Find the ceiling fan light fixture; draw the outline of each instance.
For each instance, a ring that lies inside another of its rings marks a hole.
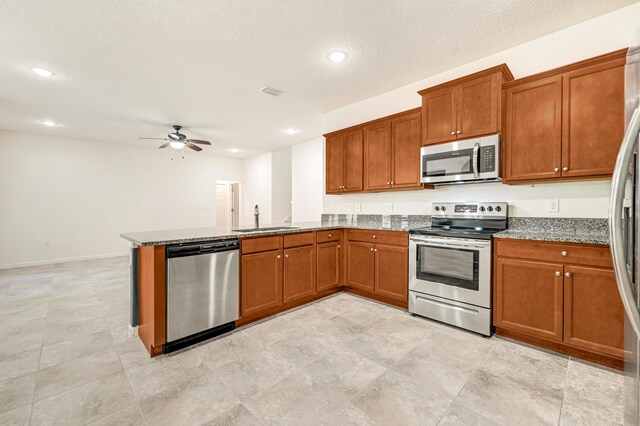
[[[178,141],[171,141],[170,144],[171,148],[176,149],[182,149],[184,148],[186,144],[184,142]]]

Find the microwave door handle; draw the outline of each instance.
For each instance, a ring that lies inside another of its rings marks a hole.
[[[477,142],[474,144],[473,151],[473,157],[472,161],[473,171],[474,177],[477,178],[479,177],[479,170],[478,172],[479,166],[478,168],[479,150],[480,146]]]

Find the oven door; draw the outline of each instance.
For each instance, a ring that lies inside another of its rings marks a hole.
[[[491,308],[491,284],[490,280],[491,262],[491,241],[411,235],[410,239],[409,264],[410,279],[409,284],[409,290],[436,296],[487,308]]]

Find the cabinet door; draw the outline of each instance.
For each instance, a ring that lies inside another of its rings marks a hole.
[[[374,292],[374,244],[361,242],[347,241],[347,258],[346,262],[347,274],[347,285],[358,289],[370,292]]]
[[[561,141],[562,129],[561,125],[562,103],[562,77],[550,77],[506,89],[506,129],[505,152],[505,180],[509,182],[540,180],[560,177],[561,157]]]
[[[408,247],[376,244],[374,249],[375,257],[375,293],[379,295],[406,302],[408,301]]]
[[[243,317],[257,313],[264,310],[282,305],[282,261],[281,250],[250,254],[241,256],[241,314]]]
[[[563,341],[563,265],[550,263],[498,258],[495,267],[495,301],[494,305],[495,326],[515,331],[523,332],[530,335],[557,341]]]
[[[455,133],[456,131],[457,97],[456,86],[424,94],[422,98],[422,104],[423,126],[424,131],[422,145],[430,145],[457,139]]]
[[[283,299],[285,303],[315,294],[315,253],[313,245],[284,249]]]
[[[563,76],[563,106],[562,175],[567,177],[582,176],[606,176],[612,174],[619,149],[624,133],[625,96],[624,91],[624,71],[625,59],[622,58],[568,73]]]
[[[344,137],[345,150],[344,159],[344,186],[343,191],[363,191],[363,132],[361,128],[359,130],[345,134]]]
[[[329,289],[339,287],[340,283],[340,255],[341,247],[338,241],[329,243],[319,244],[316,247],[316,257],[317,261],[316,266],[316,286],[318,292]]]
[[[364,159],[365,169],[365,190],[378,190],[390,188],[391,174],[391,123],[388,121],[365,127],[364,139],[365,153]]]
[[[499,98],[501,88],[498,75],[491,75],[467,82],[458,86],[457,94],[458,98],[457,105],[457,122],[456,135],[458,139],[490,134],[499,132]]]
[[[421,135],[421,113],[416,113],[393,120],[392,125],[392,188],[405,188],[420,187],[420,157]]]
[[[624,359],[624,309],[618,292],[615,275],[612,270],[586,267],[565,266],[564,293],[564,342],[579,348]]]
[[[344,135],[338,135],[327,138],[326,143],[326,193],[338,193],[342,192],[342,187],[344,183]]]

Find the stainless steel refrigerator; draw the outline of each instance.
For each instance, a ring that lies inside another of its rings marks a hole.
[[[627,62],[625,70],[625,98],[626,107],[625,118],[627,126],[618,156],[612,180],[612,191],[609,212],[610,245],[613,258],[618,288],[626,311],[625,330],[625,425],[640,425],[640,299],[638,291],[638,276],[639,272],[638,253],[638,220],[640,213],[638,202],[640,197],[638,193],[638,173],[640,169],[638,150],[640,126],[640,23],[636,28],[627,56]]]

